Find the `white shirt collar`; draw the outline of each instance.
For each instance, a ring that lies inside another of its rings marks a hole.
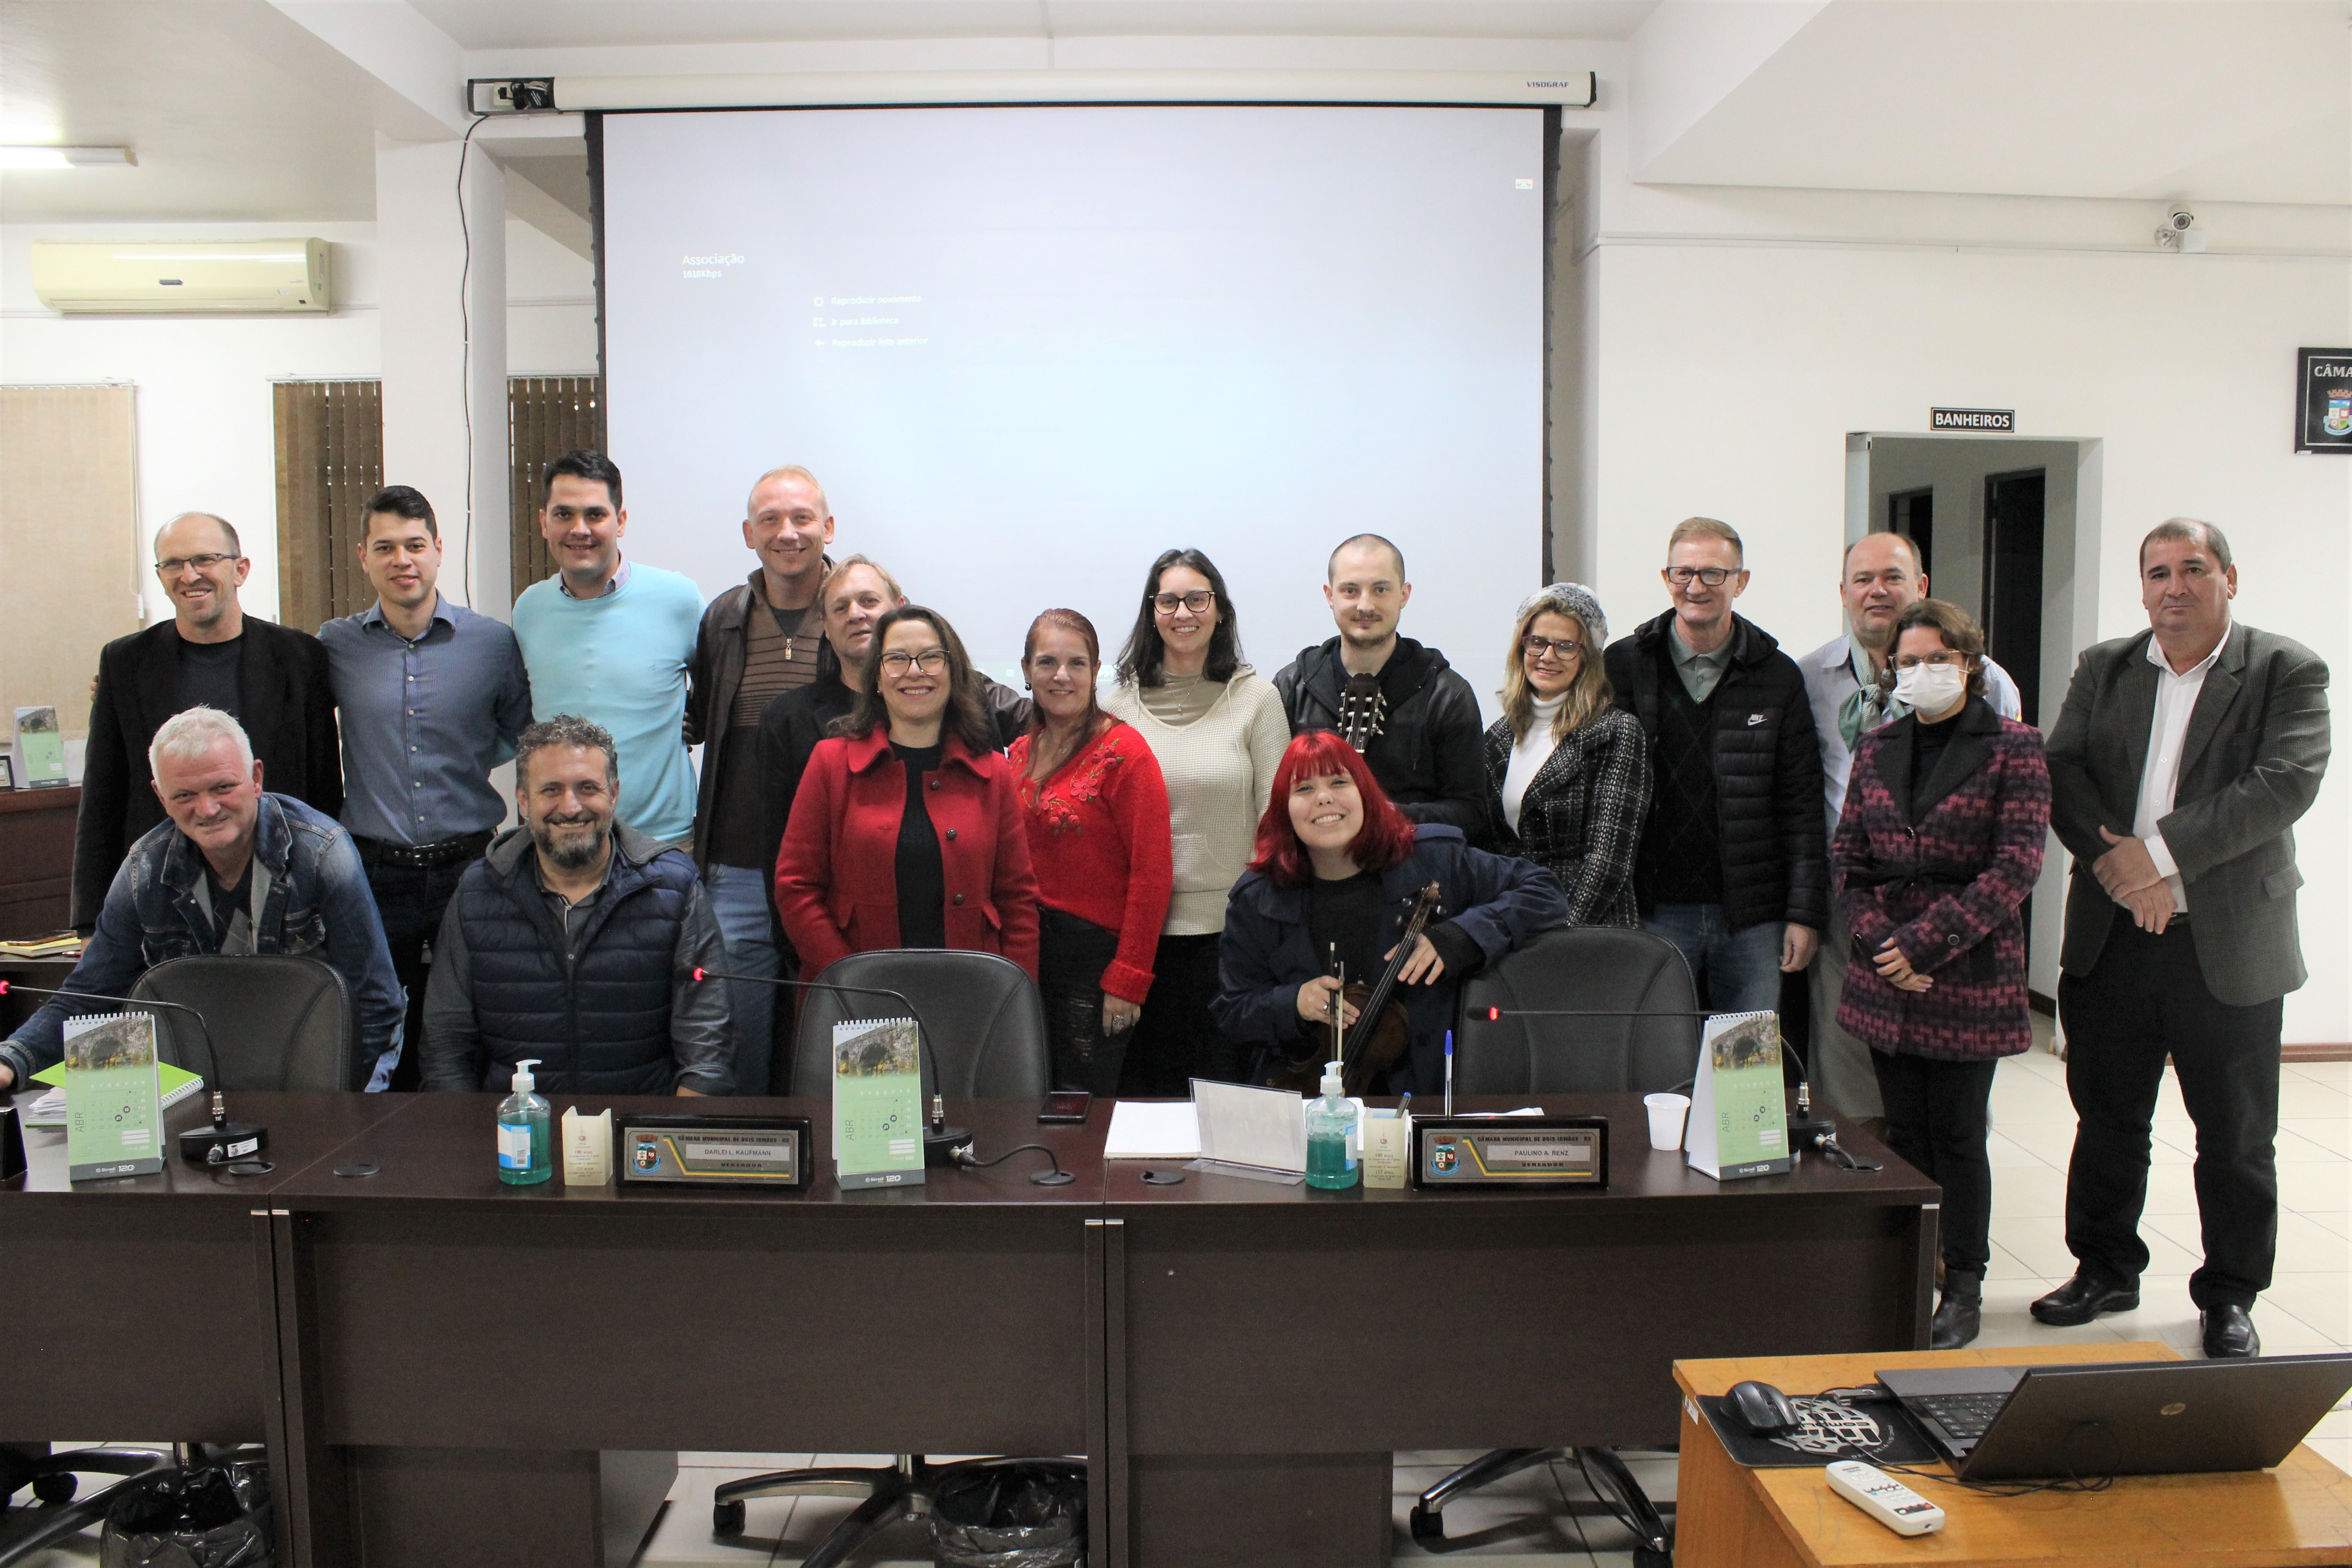
[[[2210,670],[2227,644],[2233,627],[2233,623],[2225,622],[2222,637],[2207,655],[2189,669],[2179,673],[2175,678],[2181,679],[2200,676]],[[2147,659],[2168,676],[2174,673],[2157,638],[2152,634],[2146,649]]]

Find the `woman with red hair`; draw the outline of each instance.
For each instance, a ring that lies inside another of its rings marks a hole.
[[[1459,980],[1568,918],[1565,897],[1553,874],[1527,861],[1471,849],[1458,827],[1410,822],[1390,801],[1358,752],[1335,732],[1312,731],[1291,741],[1274,778],[1271,801],[1257,827],[1255,858],[1230,897],[1220,949],[1221,985],[1213,1011],[1230,1037],[1257,1047],[1257,1080],[1286,1062],[1327,1058],[1335,952],[1349,980],[1376,981],[1395,952],[1420,891],[1433,881],[1441,890],[1439,910],[1406,957],[1397,977],[1410,1030],[1410,1049],[1390,1074],[1389,1092],[1433,1093],[1442,1085],[1444,1034],[1452,1024]],[[1342,1003],[1344,1023],[1354,1025],[1354,1009]]]

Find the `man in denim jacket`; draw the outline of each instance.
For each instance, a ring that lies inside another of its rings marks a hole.
[[[174,715],[159,729],[149,749],[155,789],[170,819],[138,840],[113,878],[93,935],[63,989],[121,997],[149,968],[171,959],[200,954],[313,953],[340,972],[355,1001],[362,1059],[373,1061],[366,1089],[383,1089],[400,1057],[405,1007],[365,875],[350,837],[334,819],[290,797],[264,792],[261,768],[238,721],[215,709],[198,705]],[[16,1089],[61,1058],[63,1022],[70,1016],[104,1010],[104,1003],[54,997],[0,1047],[0,1092]]]

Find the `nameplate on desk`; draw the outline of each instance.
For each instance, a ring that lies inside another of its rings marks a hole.
[[[805,1190],[809,1178],[810,1121],[807,1118],[658,1115],[617,1117],[615,1164],[622,1187],[681,1184]]]
[[[1601,1117],[1423,1118],[1412,1118],[1412,1183],[1417,1188],[1581,1186],[1606,1189],[1609,1124]]]

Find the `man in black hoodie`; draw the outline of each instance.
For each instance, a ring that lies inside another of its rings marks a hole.
[[[1295,735],[1317,729],[1339,731],[1360,752],[1380,784],[1409,819],[1459,827],[1474,844],[1485,837],[1484,727],[1475,693],[1439,651],[1399,636],[1397,626],[1412,591],[1398,546],[1380,535],[1366,533],[1343,542],[1329,558],[1325,592],[1340,635],[1301,654],[1274,679]]]
[[[1691,517],[1673,530],[1664,579],[1674,607],[1607,647],[1604,666],[1618,705],[1635,714],[1651,738],[1654,784],[1651,810],[1635,861],[1635,890],[1643,927],[1671,940],[1689,961],[1705,1005],[1719,1013],[1777,1009],[1781,974],[1806,969],[1828,922],[1829,896],[1819,747],[1802,674],[1772,637],[1731,610],[1748,578],[1738,533],[1718,520]]]

